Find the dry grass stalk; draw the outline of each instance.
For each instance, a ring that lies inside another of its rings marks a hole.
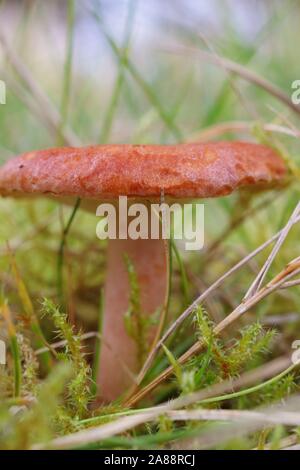
[[[285,227],[255,250],[249,254],[229,270],[216,281],[191,304],[175,321],[167,330],[151,352],[137,378],[137,383],[140,384],[148,371],[157,353],[168,338],[194,311],[196,307],[200,304],[231,275],[247,263],[259,253],[275,241],[280,240],[278,244],[276,243],[267,261],[269,267],[270,265],[268,260],[273,259],[273,255],[277,253],[285,238],[292,226],[299,222],[300,218],[298,213],[299,209],[299,203],[291,216]],[[243,301],[232,313],[216,326],[215,333],[218,334],[263,298],[273,292],[274,290],[286,287],[286,283],[289,279],[297,274],[296,267],[294,272],[289,270],[293,268],[294,264],[287,266],[280,275],[284,277],[277,283],[275,279],[257,294]],[[173,368],[169,367],[141,391],[137,392],[137,387],[133,390],[125,403],[131,407],[163,381],[171,375]],[[191,357],[202,349],[203,345],[197,341],[179,360],[180,363],[184,363]],[[292,262],[297,264],[297,259]],[[259,272],[258,276],[262,276]]]

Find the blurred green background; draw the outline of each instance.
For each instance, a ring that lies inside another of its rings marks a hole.
[[[300,1],[226,0],[162,0],[44,1],[40,0],[8,1],[0,4],[0,79],[5,81],[7,89],[6,105],[0,105],[0,158],[2,163],[17,153],[59,145],[78,145],[102,143],[171,143],[209,138],[220,139],[238,139],[272,143],[283,153],[293,174],[293,182],[280,191],[254,196],[242,194],[205,202],[205,249],[199,253],[184,253],[179,246],[186,268],[189,284],[188,300],[182,295],[180,265],[174,260],[174,266],[170,322],[179,315],[186,304],[242,257],[276,233],[288,219],[299,198],[299,113],[276,95],[279,89],[290,102],[292,81],[300,78],[298,47],[300,43]],[[42,297],[57,299],[56,278],[57,254],[62,232],[71,210],[49,201],[18,201],[0,199],[0,280],[3,292],[9,299],[17,317],[19,306],[8,253],[7,242],[15,253],[19,269],[38,310]],[[105,245],[95,238],[96,217],[78,211],[69,235],[64,270],[68,313],[73,322],[85,331],[96,330],[99,308],[99,294],[105,275]],[[300,337],[300,311],[299,286],[270,296],[253,309],[241,323],[251,323],[257,318],[278,328],[279,335],[271,355],[289,354],[292,340]],[[208,303],[207,307],[213,319],[218,322],[239,303],[266,257],[265,251],[238,274],[231,277]],[[274,276],[289,261],[299,255],[299,228],[294,227],[270,270],[269,277]],[[190,336],[181,332],[186,341],[174,345],[177,355],[192,342]],[[220,56],[239,64],[234,73],[221,62]],[[48,319],[42,319],[48,340],[55,335]],[[267,90],[261,87],[260,76],[267,80]],[[221,132],[219,124],[224,124],[226,132]],[[276,132],[265,132],[268,126]]]

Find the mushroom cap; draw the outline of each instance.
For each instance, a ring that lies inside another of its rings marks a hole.
[[[195,143],[172,145],[102,145],[76,148],[72,147],[55,148],[25,153],[10,160],[0,168],[0,195],[7,196],[41,195],[59,197],[77,197],[89,199],[113,199],[121,195],[132,197],[148,197],[159,198],[162,193],[173,198],[203,198],[227,195],[236,189],[249,186],[269,186],[281,182],[286,174],[286,168],[282,159],[272,148],[262,145],[243,142],[228,142]]]

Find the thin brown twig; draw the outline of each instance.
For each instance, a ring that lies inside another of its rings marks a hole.
[[[97,332],[89,332],[82,334],[79,338],[81,341],[92,338],[96,338],[101,341],[101,335]],[[58,349],[63,347],[67,345],[69,341],[65,340],[61,340],[54,343],[51,343],[51,348],[54,349]],[[45,346],[34,351],[35,355],[39,355],[49,351],[50,347]]]
[[[218,137],[223,134],[231,132],[251,132],[255,128],[256,122],[254,121],[229,121],[216,124],[200,130],[193,133],[185,139],[187,142],[202,141],[210,140]],[[270,123],[262,124],[262,128],[267,132],[278,133],[286,135],[291,137],[300,138],[300,131],[283,126]]]
[[[300,114],[300,107],[292,102],[290,97],[278,87],[263,77],[243,66],[229,59],[220,56],[216,56],[209,52],[191,47],[175,45],[176,47],[165,49],[166,52],[186,55],[189,54],[197,55],[214,64],[219,65],[229,71],[238,75],[242,78],[265,90],[266,91],[284,104],[299,116]]]
[[[156,355],[162,346],[172,333],[192,314],[196,307],[200,304],[231,275],[242,267],[258,254],[279,238],[284,228],[252,252],[245,257],[225,273],[206,290],[201,294],[196,299],[175,321],[167,330],[151,352],[145,362],[143,367],[138,375],[136,382],[138,385],[141,383],[150,367]],[[149,391],[156,387],[156,385],[169,376],[172,371],[172,367],[169,367],[163,372],[147,386],[145,387],[145,391]],[[135,403],[134,395],[126,401],[126,405]],[[300,221],[300,215],[292,222],[295,224]],[[185,354],[182,356],[185,361]],[[137,398],[139,395],[139,391],[136,396]],[[196,347],[195,344],[192,348]],[[138,390],[136,389],[134,393]]]
[[[229,315],[216,326],[214,330],[214,334],[218,335],[226,328],[260,301],[275,290],[281,288],[281,286],[291,278],[300,273],[300,256],[290,262],[283,270],[264,287],[253,293],[251,297],[244,298],[241,304]],[[134,396],[130,398],[126,404],[130,406],[158,385],[161,381],[166,379],[172,371],[173,367],[170,367],[160,375],[141,391]],[[293,225],[299,220],[298,210],[299,202],[285,227],[281,230],[277,239],[282,241]],[[201,340],[193,345],[190,349],[179,358],[178,362],[182,364],[197,353],[200,352],[204,345]],[[278,244],[276,243],[268,259],[272,258],[272,254],[277,253],[278,248]],[[259,273],[256,279],[260,277],[260,273]]]
[[[55,439],[46,444],[38,444],[34,445],[33,449],[39,449],[50,448],[61,449],[79,446],[111,437],[134,428],[139,425],[155,419],[161,415],[193,404],[204,400],[211,397],[217,396],[237,390],[243,387],[248,387],[259,381],[265,380],[273,376],[286,370],[291,365],[290,358],[285,357],[281,357],[256,369],[246,373],[242,376],[234,380],[230,379],[194,393],[180,397],[172,401],[141,411],[137,410],[135,414],[123,417],[113,422],[98,426]]]
[[[286,268],[276,276],[264,287],[249,299],[243,302],[217,325],[216,326],[213,331],[216,336],[222,332],[259,302],[276,290],[281,288],[282,285],[292,277],[300,274],[300,257],[294,260],[285,267]],[[129,399],[125,404],[126,406],[131,407],[138,402],[165,380],[173,373],[173,367],[170,366],[151,382]],[[200,353],[205,345],[202,341],[198,341],[191,346],[177,361],[180,365],[185,363],[196,354]]]
[[[245,295],[244,300],[245,300],[254,295],[260,288],[276,256],[294,224],[294,222],[300,214],[300,201],[299,201],[291,216],[288,221],[286,225],[283,229],[274,246],[271,252],[256,278],[253,282]]]
[[[228,421],[241,423],[246,422],[252,422],[268,424],[280,424],[290,426],[300,426],[300,413],[292,411],[274,411],[271,413],[266,413],[265,411],[229,409],[218,409],[214,410],[210,409],[198,409],[194,410],[171,410],[165,414],[173,421]]]
[[[208,247],[205,252],[206,260],[211,256],[230,234],[235,229],[240,226],[243,222],[254,214],[263,209],[267,207],[271,203],[275,201],[273,200],[281,194],[279,193],[274,196],[273,194],[269,197],[267,197],[255,206],[248,208],[241,213],[237,215],[232,217],[229,224],[223,231]]]
[[[220,56],[215,49],[213,45],[207,38],[203,33],[198,32],[198,35],[201,39],[208,50],[214,58],[217,64],[222,68],[223,68],[228,77],[228,81],[232,89],[244,107],[246,111],[250,114],[253,119],[260,119],[253,103],[243,95],[239,89],[235,81],[230,72],[223,64]]]
[[[281,289],[285,289],[293,287],[300,285],[300,279],[295,279],[297,280],[288,281],[283,284],[282,283]]]
[[[236,438],[241,439],[242,436],[246,436],[266,427],[267,426],[272,428],[274,425],[279,424],[289,426],[293,426],[292,422],[299,407],[299,396],[295,396],[290,398],[286,403],[282,404],[271,405],[266,408],[250,411],[250,412],[258,413],[257,420],[251,418],[245,414],[245,419],[241,418],[240,422],[238,419],[227,422],[225,433],[223,424],[216,423],[208,428],[206,432],[199,433],[199,434],[192,438],[187,438],[176,441],[171,447],[171,449],[211,449],[221,445],[223,443],[229,442]],[[260,412],[265,416],[265,423],[260,418]],[[272,423],[272,415],[274,418],[274,423]]]

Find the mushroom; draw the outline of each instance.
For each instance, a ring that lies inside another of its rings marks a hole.
[[[243,142],[214,142],[171,145],[103,145],[80,148],[63,147],[25,153],[8,161],[0,170],[0,195],[13,197],[36,196],[52,197],[69,204],[81,197],[81,207],[95,211],[99,203],[126,195],[132,201],[137,200],[158,201],[163,191],[167,200],[193,199],[225,196],[242,187],[254,186],[260,188],[269,187],[282,181],[286,173],[284,162],[275,151],[267,146]],[[139,362],[137,346],[134,340],[129,336],[125,326],[124,315],[128,308],[130,288],[127,271],[124,264],[124,252],[130,258],[137,274],[143,314],[151,315],[163,305],[167,288],[167,265],[164,242],[160,239],[117,239],[108,241],[107,260],[107,271],[104,300],[103,339],[98,380],[101,399],[107,402],[116,399],[132,384],[132,376],[138,372]]]

